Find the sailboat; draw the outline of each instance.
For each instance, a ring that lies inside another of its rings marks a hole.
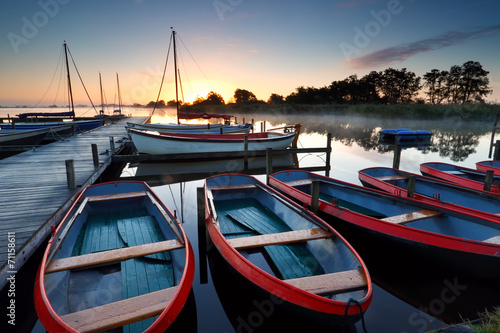
[[[119,81],[118,73],[116,73],[117,85],[118,103],[118,109],[116,109],[113,111],[113,115],[110,117],[117,118],[123,118],[126,116],[122,114],[121,110],[122,104],[120,88]]]
[[[67,45],[65,41],[63,42],[67,75],[68,90],[69,106],[69,110],[65,112],[36,112],[24,113],[17,115],[20,120],[29,119],[33,120],[39,117],[55,117],[62,118],[69,117],[73,119],[72,121],[59,121],[41,122],[33,121],[25,122],[13,121],[6,123],[0,123],[0,129],[19,129],[26,130],[44,128],[48,128],[60,126],[73,125],[75,126],[75,132],[79,133],[94,129],[103,125],[103,120],[75,120],[75,115],[69,67]]]
[[[161,124],[163,123],[151,124],[147,124],[127,123],[128,127],[135,128],[141,130],[148,130],[162,132],[187,132],[193,130],[198,132],[209,133],[220,132],[220,128],[223,128],[224,133],[232,133],[236,132],[240,133],[244,132],[248,133],[251,128],[252,124],[244,124],[240,125],[236,124],[230,124],[230,120],[232,116],[212,113],[202,113],[191,116],[191,114],[182,115],[180,112],[180,105],[178,95],[178,90],[180,78],[178,72],[177,61],[176,32],[172,29],[172,36],[174,56],[175,82],[175,91],[176,109],[177,123]],[[205,119],[216,118],[220,118],[225,120],[224,123],[214,124],[181,124],[180,119],[193,119],[195,118]]]

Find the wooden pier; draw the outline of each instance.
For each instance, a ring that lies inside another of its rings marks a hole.
[[[58,222],[73,202],[81,189],[95,182],[112,162],[112,155],[124,148],[123,142],[127,135],[125,127],[126,121],[143,122],[147,117],[126,118],[95,130],[46,145],[0,160],[0,288],[4,287],[10,274],[15,274],[50,234],[52,226]]]

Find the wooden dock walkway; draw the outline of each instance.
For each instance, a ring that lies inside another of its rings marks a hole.
[[[111,142],[110,137],[114,138],[115,151],[121,148],[123,140],[127,135],[125,128],[127,121],[136,122],[143,122],[147,117],[138,117],[121,119],[114,123],[89,132],[56,142],[0,160],[0,289],[8,282],[7,277],[20,269],[27,260],[48,237],[51,231],[51,226],[58,222],[73,202],[81,188],[90,185],[95,182],[112,161]],[[74,160],[75,177],[77,188],[69,189],[66,173],[66,160]],[[99,165],[95,166],[92,151],[92,144],[96,144],[99,155]]]

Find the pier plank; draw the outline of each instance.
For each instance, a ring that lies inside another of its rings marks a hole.
[[[55,224],[59,221],[64,210],[76,196],[83,186],[90,185],[103,171],[111,163],[112,157],[109,137],[114,137],[115,149],[122,148],[123,139],[127,137],[125,126],[126,121],[139,122],[145,121],[146,117],[135,117],[123,119],[109,125],[59,141],[55,142],[0,160],[0,209],[1,213],[0,234],[0,239],[6,240],[9,232],[15,232],[16,255],[16,270],[20,269],[22,265],[50,234],[50,226]],[[0,242],[0,287],[5,286],[7,267],[7,242]],[[65,160],[74,159],[77,189],[68,189],[67,184]],[[96,144],[98,148],[99,158],[99,166],[94,166],[91,145]]]

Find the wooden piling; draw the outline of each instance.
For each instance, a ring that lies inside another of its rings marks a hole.
[[[399,169],[400,164],[400,160],[401,156],[402,148],[400,144],[395,144],[397,145],[394,145],[395,150],[394,151],[393,164],[393,168],[395,169]]]
[[[326,150],[327,148],[326,155],[325,176],[329,177],[330,176],[331,162],[330,163],[331,155],[331,149],[332,133],[327,133],[327,141]]]
[[[98,148],[97,144],[91,144],[92,154],[93,160],[93,164],[94,166],[98,166],[99,165],[99,161]]]
[[[267,148],[266,151],[266,184],[269,185],[269,177],[273,172],[272,150],[272,148]]]
[[[203,187],[197,187],[197,203],[198,225],[198,237],[199,259],[200,284],[205,284],[208,282],[207,265],[207,258],[206,256],[207,248],[205,218],[205,195]]]
[[[76,187],[76,180],[74,164],[74,160],[72,159],[67,159],[69,160],[65,160],[66,169],[67,181],[67,185],[69,189],[75,189]]]
[[[495,143],[495,147],[493,156],[493,160],[500,160],[500,140],[497,140]]]
[[[409,179],[407,187],[407,197],[412,198],[414,198],[415,187],[415,183],[416,177],[413,175],[409,177]]]
[[[114,138],[115,137],[111,136],[109,138],[110,143],[111,155],[114,155],[115,147]]]
[[[320,182],[317,180],[313,180],[311,184],[311,211],[315,214],[317,214],[319,209],[319,198]]]
[[[244,151],[247,152],[248,150],[248,135],[245,135],[244,138]],[[244,170],[248,170],[248,155],[245,155],[244,158]]]
[[[492,170],[487,170],[486,173],[485,181],[484,185],[483,190],[488,191],[492,190],[491,189],[492,184],[494,176],[494,171]]]

